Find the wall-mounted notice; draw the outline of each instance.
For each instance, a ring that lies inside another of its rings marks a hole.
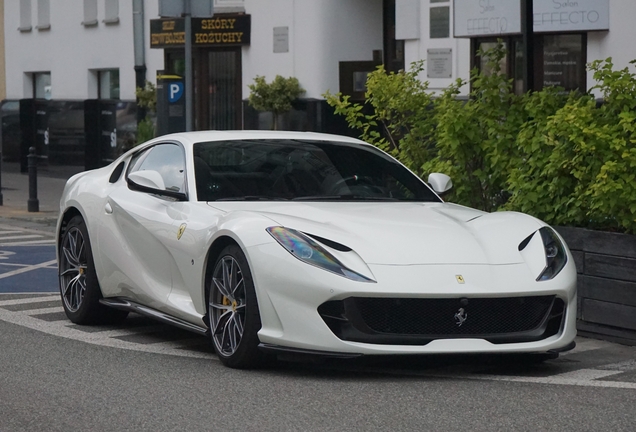
[[[427,49],[427,56],[426,67],[427,73],[427,78],[452,78],[452,49]]]

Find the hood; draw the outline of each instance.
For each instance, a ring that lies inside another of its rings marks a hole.
[[[539,221],[529,216],[512,212],[487,213],[449,203],[367,202],[217,202],[208,203],[213,207],[226,212],[243,211],[255,212],[272,220],[272,226],[284,226],[340,243],[354,250],[367,264],[390,265],[455,264],[514,264],[524,262],[518,250],[519,243],[543,225]]]

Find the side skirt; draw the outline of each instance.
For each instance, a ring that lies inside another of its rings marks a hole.
[[[199,326],[156,310],[125,299],[115,298],[110,298],[106,299],[101,299],[100,303],[106,306],[118,309],[137,313],[180,328],[189,331],[202,335],[209,335],[209,330],[207,327]]]

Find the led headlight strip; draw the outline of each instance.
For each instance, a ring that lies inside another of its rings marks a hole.
[[[282,246],[296,258],[306,263],[347,278],[355,281],[366,282],[376,282],[344,266],[341,262],[314,240],[300,232],[292,229],[277,226],[267,228],[267,232]]]

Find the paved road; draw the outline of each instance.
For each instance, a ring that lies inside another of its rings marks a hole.
[[[49,232],[0,224],[0,293],[49,292],[57,292],[57,270],[54,235]]]
[[[169,431],[174,430],[306,431],[330,430],[450,430],[465,431],[520,430],[633,431],[636,411],[636,348],[580,338],[575,351],[541,365],[528,365],[492,357],[446,356],[397,360],[364,359],[360,361],[338,361],[321,364],[280,362],[265,370],[239,371],[224,368],[213,355],[205,338],[169,328],[135,315],[116,327],[80,327],[66,321],[57,295],[0,295],[0,431],[137,430]]]

